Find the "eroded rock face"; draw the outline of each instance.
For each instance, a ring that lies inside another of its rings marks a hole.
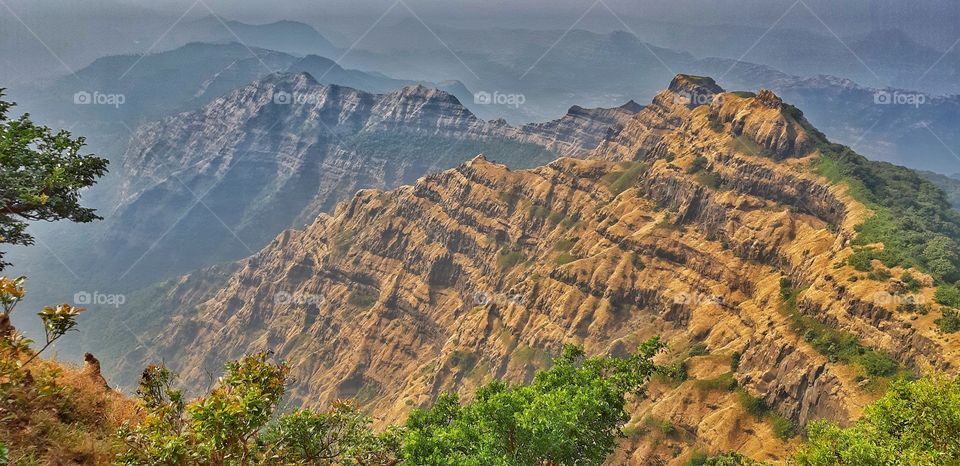
[[[612,109],[579,110],[552,122],[517,127],[480,120],[448,93],[415,84],[389,94],[372,94],[342,86],[318,84],[308,73],[272,75],[213,101],[198,111],[181,114],[142,126],[132,139],[123,163],[119,205],[101,245],[103,275],[113,281],[118,275],[142,283],[227,260],[235,260],[253,253],[283,229],[310,224],[320,212],[329,212],[337,202],[364,188],[388,189],[413,182],[426,173],[457,166],[482,151],[515,167],[535,167],[562,155],[584,158],[608,133],[617,131],[638,109],[635,103]],[[136,270],[125,270],[136,263]]]
[[[821,418],[843,421],[855,416],[874,395],[864,390],[851,367],[829,361],[793,330],[790,317],[781,311],[780,280],[786,276],[801,289],[799,312],[860,337],[864,345],[894,354],[903,365],[952,369],[960,358],[957,342],[936,332],[930,320],[912,321],[871,297],[886,285],[862,280],[851,286],[852,268],[837,264],[848,256],[855,226],[871,214],[842,189],[810,173],[809,164],[819,157],[803,124],[774,95],[747,96],[721,93],[702,80],[678,77],[677,87],[704,86],[717,97],[708,104],[692,106],[665,90],[585,159],[563,158],[533,170],[513,171],[482,156],[389,192],[363,190],[301,231],[288,231],[219,280],[186,277],[168,285],[156,306],[173,310],[160,332],[140,335],[187,380],[199,380],[227,360],[258,350],[269,350],[292,364],[292,400],[319,407],[338,397],[356,397],[382,424],[399,420],[413,407],[429,404],[443,390],[469,391],[493,377],[526,380],[566,342],[583,343],[589,353],[623,354],[653,335],[662,335],[671,347],[661,362],[685,360],[692,381],[652,381],[650,398],[633,402],[630,432],[642,432],[650,417],[672,423],[680,436],[631,435],[611,462],[641,464],[658,456],[679,463],[695,448],[716,451],[736,449],[761,459],[782,459],[789,451],[767,423],[745,412],[734,393],[709,382],[730,372],[734,352],[740,361],[730,376],[748,393],[798,424]],[[694,342],[702,342],[710,354],[685,358]],[[133,367],[150,359],[135,353],[125,363]]]

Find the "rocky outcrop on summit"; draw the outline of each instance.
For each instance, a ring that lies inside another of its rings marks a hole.
[[[477,118],[452,95],[416,84],[388,94],[372,94],[346,87],[319,84],[307,73],[274,75],[241,88],[195,112],[184,113],[142,126],[132,139],[122,166],[121,204],[110,220],[109,236],[102,242],[104,277],[124,276],[141,284],[208,265],[249,255],[284,229],[308,224],[321,212],[331,210],[335,203],[362,188],[387,189],[413,181],[427,173],[455,166],[481,152],[516,167],[534,167],[563,155],[583,157],[610,131],[615,131],[636,111],[634,106],[586,111],[548,123],[518,128]],[[180,250],[178,254],[164,253],[172,248]],[[131,263],[137,271],[127,273]]]
[[[906,367],[954,369],[960,361],[957,339],[939,334],[929,318],[913,320],[872,297],[887,284],[869,280],[850,281],[857,274],[846,262],[856,229],[871,213],[845,191],[808,169],[821,155],[811,142],[819,137],[796,112],[770,94],[736,94],[717,91],[704,80],[682,76],[674,81],[686,91],[709,90],[713,101],[692,106],[675,90],[665,90],[585,159],[563,158],[535,169],[514,171],[483,156],[391,191],[363,190],[301,231],[287,231],[219,280],[184,278],[161,289],[150,306],[175,311],[149,323],[154,332],[138,334],[187,380],[198,380],[225,360],[258,350],[270,350],[293,365],[293,399],[318,406],[337,398],[354,398],[375,413],[379,424],[395,421],[449,389],[466,393],[492,378],[526,380],[566,342],[582,343],[590,353],[624,353],[652,335],[662,335],[670,346],[659,362],[682,368],[686,376],[662,377],[651,382],[649,398],[632,401],[629,433],[611,464],[644,464],[661,459],[680,465],[695,451],[741,451],[759,459],[781,461],[788,450],[771,423],[747,411],[740,400],[754,398],[797,426],[819,418],[851,419],[875,396],[856,369],[819,353],[795,327],[793,310],[784,309],[783,280],[800,290],[796,313],[857,337],[864,347],[886,352]],[[676,436],[643,435],[655,425],[670,425]],[[133,353],[125,362],[135,367],[148,361],[147,356]]]

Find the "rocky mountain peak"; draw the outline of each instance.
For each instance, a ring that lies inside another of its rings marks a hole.
[[[782,107],[783,103],[782,99],[776,95],[773,91],[767,89],[763,89],[755,96],[756,101],[766,106],[771,108],[778,109]]]
[[[621,109],[628,112],[635,113],[641,111],[644,107],[631,99],[626,103],[619,107]]]
[[[697,93],[695,94],[715,95],[725,92],[712,78],[708,77],[690,75],[682,74],[678,74],[671,82],[668,88],[669,91],[679,94],[684,93],[690,94]]]
[[[456,105],[462,105],[456,97],[449,93],[440,89],[427,87],[421,84],[409,85],[394,93],[399,98],[415,100],[432,101],[441,102]]]
[[[288,73],[282,72],[278,72],[267,76],[264,78],[253,83],[265,86],[287,85],[292,86],[302,86],[319,85],[318,81],[309,73],[305,72],[294,72]]]

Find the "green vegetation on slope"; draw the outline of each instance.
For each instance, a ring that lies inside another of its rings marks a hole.
[[[835,182],[845,182],[850,188],[850,194],[874,211],[875,215],[859,226],[855,244],[861,246],[883,242],[884,249],[863,248],[855,254],[879,260],[889,267],[899,266],[914,267],[929,273],[941,284],[954,284],[960,277],[960,255],[957,248],[957,241],[960,237],[960,212],[952,209],[943,191],[911,169],[882,162],[870,161],[845,146],[824,143],[821,148],[823,154],[816,168],[818,173]]]
[[[864,416],[850,427],[843,428],[831,423],[820,421],[812,423],[808,429],[809,440],[799,451],[796,458],[799,465],[812,466],[845,464],[854,465],[910,465],[915,466],[960,464],[960,380],[950,380],[943,378],[925,378],[911,382],[901,381],[893,384],[886,395],[866,408]]]
[[[790,281],[784,278],[780,282],[782,303],[781,309],[791,320],[793,330],[816,350],[828,358],[831,362],[854,365],[859,369],[858,378],[881,378],[877,381],[871,381],[872,386],[880,386],[882,379],[904,374],[895,360],[888,354],[864,346],[856,336],[831,327],[813,317],[801,314],[797,305],[799,291],[793,289]]]

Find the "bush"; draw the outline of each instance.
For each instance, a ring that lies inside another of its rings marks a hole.
[[[729,452],[714,456],[708,456],[702,453],[694,453],[690,459],[683,464],[686,466],[759,466],[763,464],[736,452]]]
[[[502,249],[497,256],[497,269],[502,272],[508,270],[525,261],[526,257],[524,254],[518,251],[511,251],[507,249]]]
[[[224,376],[220,378],[216,387],[204,397],[187,403],[180,391],[172,388],[173,374],[163,366],[150,366],[142,374],[138,392],[147,411],[145,421],[137,426],[126,426],[117,433],[125,448],[117,462],[130,465],[167,464],[368,464],[358,459],[366,459],[375,464],[384,464],[397,456],[398,440],[396,429],[375,435],[370,429],[370,419],[349,402],[336,402],[329,411],[321,413],[301,410],[273,419],[284,392],[288,366],[270,361],[264,352],[226,363]]]
[[[868,273],[867,278],[871,280],[877,281],[881,281],[881,282],[890,280],[892,278],[892,274],[886,269],[877,269]]]
[[[727,372],[711,379],[699,379],[695,381],[695,384],[699,389],[707,391],[731,391],[737,388],[737,383],[733,376],[733,372]]]
[[[705,343],[701,342],[697,342],[692,346],[688,352],[689,356],[701,356],[709,354],[709,350]]]
[[[808,426],[809,441],[800,448],[796,456],[798,464],[806,466],[845,464],[901,464],[934,465],[960,463],[960,392],[960,381],[934,377],[910,382],[896,381],[882,398],[867,407],[862,418],[847,429],[825,421],[815,421]]]
[[[859,365],[870,376],[885,376],[892,375],[897,372],[899,368],[895,360],[887,354],[863,346],[856,336],[831,327],[810,316],[802,315],[797,308],[797,294],[795,290],[781,288],[781,297],[786,296],[781,309],[790,317],[793,330],[799,335],[817,351],[825,356],[833,363],[854,364]]]
[[[954,309],[949,309],[945,308],[942,312],[942,316],[934,321],[935,323],[942,332],[949,333],[960,331],[960,312]]]
[[[718,173],[704,170],[696,174],[694,178],[697,182],[707,187],[715,190],[720,188],[722,182],[722,178]]]
[[[868,375],[873,376],[889,376],[894,374],[898,368],[897,362],[889,355],[873,350],[867,350],[864,354],[859,357],[857,362],[862,366]]]
[[[706,168],[709,163],[708,159],[702,156],[696,156],[689,166],[686,171],[687,174],[694,174],[698,173]]]
[[[873,256],[871,250],[862,250],[856,252],[847,259],[847,263],[856,270],[862,272],[870,272],[872,269],[872,263],[871,263]]]
[[[688,377],[687,372],[686,361],[681,360],[662,366],[658,367],[658,374],[667,379],[672,381],[679,382],[685,381]]]
[[[739,388],[737,391],[737,398],[740,405],[747,413],[758,419],[760,419],[767,413],[768,409],[766,405],[762,400],[751,395],[744,388]]]
[[[954,308],[960,308],[960,290],[957,286],[943,285],[938,287],[935,293],[935,299],[938,304]]]
[[[922,287],[922,283],[912,275],[909,271],[904,271],[901,277],[901,280],[907,287],[909,291],[914,292],[918,291]]]
[[[796,426],[792,421],[778,414],[770,412],[767,416],[767,421],[770,423],[775,435],[780,439],[785,441],[796,436],[797,435]]]
[[[646,164],[635,162],[624,162],[621,164],[625,169],[622,171],[615,171],[606,175],[604,179],[608,184],[608,189],[612,194],[617,195],[624,191],[636,183],[639,178],[645,173],[648,167]]]

